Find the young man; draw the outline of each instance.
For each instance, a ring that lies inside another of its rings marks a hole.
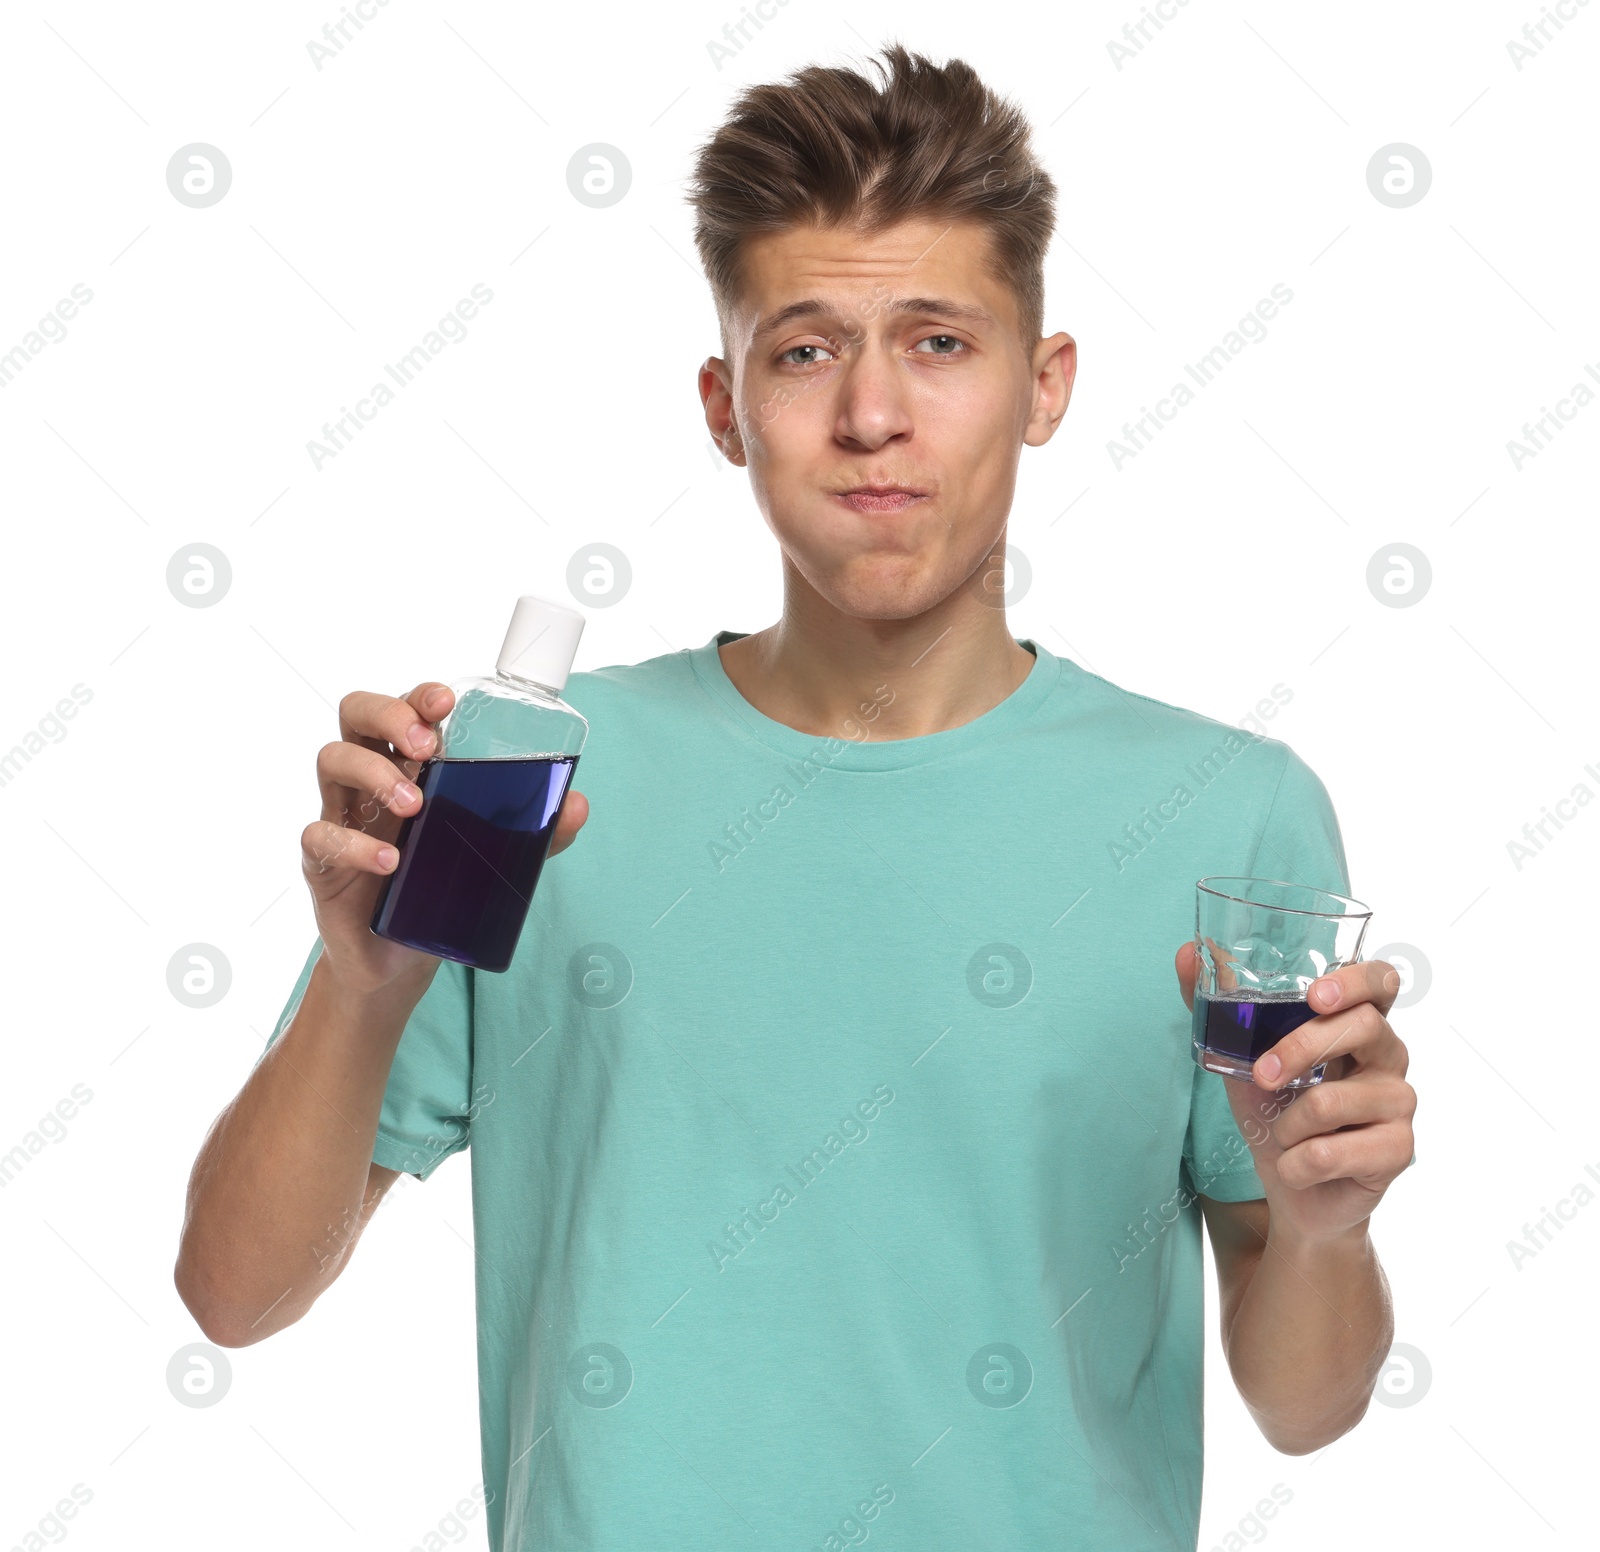
[[[784,615],[767,629],[572,678],[566,694],[593,726],[556,843],[583,842],[545,872],[511,970],[487,975],[374,938],[366,924],[449,692],[429,682],[402,699],[356,691],[341,703],[341,737],[318,756],[324,814],[302,837],[320,933],[257,1069],[209,1134],[194,1172],[176,1281],[212,1341],[242,1346],[298,1320],[333,1279],[397,1171],[421,1178],[471,1146],[485,1499],[493,1548],[842,1547],[878,1534],[900,1547],[1194,1548],[1201,1485],[1202,1216],[1213,1238],[1229,1367],[1265,1437],[1290,1454],[1321,1448],[1361,1418],[1391,1341],[1392,1316],[1367,1217],[1412,1154],[1407,1054],[1385,1019],[1400,979],[1384,962],[1347,966],[1313,986],[1315,1017],[1257,1063],[1255,1086],[1200,1072],[1189,1053],[1194,882],[1207,874],[1270,876],[1348,892],[1343,844],[1326,790],[1287,745],[1120,688],[1008,630],[995,580],[1021,447],[1046,443],[1066,413],[1075,342],[1041,334],[1042,272],[1055,198],[1020,115],[958,61],[942,67],[894,47],[879,81],[820,67],[745,93],[697,163],[698,242],[722,321],[722,350],[699,373],[708,426],[750,484],[783,556]],[[1273,1092],[1324,1058],[1330,1080],[1285,1104]]]

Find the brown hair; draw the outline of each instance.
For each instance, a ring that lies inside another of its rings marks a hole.
[[[885,83],[880,87],[855,70],[812,65],[792,73],[784,83],[747,87],[697,157],[689,195],[696,212],[695,240],[726,336],[728,309],[741,293],[740,250],[746,238],[800,224],[855,227],[873,233],[909,217],[977,221],[990,233],[991,273],[1017,298],[1024,348],[1030,352],[1043,333],[1043,258],[1054,227],[1055,186],[1032,152],[1029,121],[1017,106],[993,92],[961,59],[940,65],[895,43],[881,51],[888,67],[870,61]]]

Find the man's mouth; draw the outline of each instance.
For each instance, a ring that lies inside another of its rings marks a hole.
[[[890,513],[902,511],[927,498],[927,493],[918,488],[894,484],[867,484],[834,494],[836,498],[859,512]]]

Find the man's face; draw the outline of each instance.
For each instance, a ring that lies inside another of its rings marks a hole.
[[[708,359],[699,378],[709,426],[731,461],[748,466],[756,498],[788,561],[825,600],[852,618],[896,619],[918,615],[942,601],[978,571],[1005,530],[1021,445],[1048,441],[1066,408],[1076,356],[1071,337],[1061,333],[1024,351],[1015,299],[985,268],[990,236],[976,224],[909,220],[874,236],[839,228],[793,227],[749,241],[743,250],[744,293],[727,320],[730,360]]]

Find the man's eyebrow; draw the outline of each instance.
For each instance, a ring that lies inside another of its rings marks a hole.
[[[888,311],[898,314],[928,314],[980,325],[996,326],[996,320],[984,309],[949,299],[932,297],[900,297],[887,304],[877,304],[877,311]],[[758,325],[754,337],[761,338],[801,318],[824,317],[837,321],[851,315],[841,314],[834,304],[815,298],[793,302],[776,311]]]

